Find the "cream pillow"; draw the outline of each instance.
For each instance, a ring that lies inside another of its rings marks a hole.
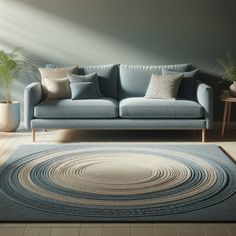
[[[70,98],[71,96],[71,92],[69,80],[66,78],[48,78],[44,77],[44,89],[46,89],[47,94],[47,98],[45,99],[50,100],[61,99]]]
[[[78,72],[78,67],[76,66],[71,66],[71,67],[53,68],[39,68],[39,69],[41,76],[41,82],[43,90],[43,98],[46,98],[47,96],[47,90],[45,82],[45,78],[56,79],[65,78],[67,73],[72,73],[77,74]],[[64,88],[66,92],[70,91],[70,87],[69,82],[67,85],[65,84],[66,87]],[[69,98],[71,93],[69,92],[66,97]]]
[[[177,96],[178,92],[182,79],[183,75],[167,75],[165,76],[152,74],[150,82],[146,93],[145,98],[167,99],[175,99]]]

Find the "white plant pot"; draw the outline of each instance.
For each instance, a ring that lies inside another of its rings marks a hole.
[[[236,81],[234,81],[230,86],[229,88],[231,96],[236,97]]]
[[[0,102],[0,131],[7,132],[15,131],[19,126],[20,122],[20,103],[17,101],[13,101],[12,103],[8,103]]]

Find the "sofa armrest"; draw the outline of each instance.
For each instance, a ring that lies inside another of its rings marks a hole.
[[[25,87],[24,92],[24,122],[25,128],[30,129],[31,127],[31,121],[34,116],[34,106],[38,104],[41,100],[42,98],[42,90],[41,83],[37,82],[34,82]]]
[[[212,128],[213,124],[213,95],[212,88],[209,86],[199,81],[198,80],[196,95],[197,93],[197,100],[200,105],[204,108],[205,112],[206,124],[206,128],[208,129]]]

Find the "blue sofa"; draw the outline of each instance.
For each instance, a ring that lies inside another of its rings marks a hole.
[[[205,142],[205,130],[212,127],[213,104],[212,99],[212,89],[208,85],[196,80],[196,92],[194,100],[182,99],[171,100],[159,99],[145,99],[144,97],[152,74],[161,74],[162,67],[164,68],[179,72],[187,71],[191,69],[191,64],[186,64],[159,66],[135,66],[122,64],[118,65],[113,64],[111,65],[79,67],[79,74],[83,75],[97,72],[99,80],[99,86],[104,98],[94,99],[73,100],[69,99],[53,100],[42,100],[42,88],[40,82],[33,82],[25,88],[24,95],[24,110],[25,128],[32,129],[33,141],[35,140],[35,133],[37,129],[103,129],[109,129],[113,130],[120,129],[155,130],[165,129],[196,130],[202,130],[202,141]]]

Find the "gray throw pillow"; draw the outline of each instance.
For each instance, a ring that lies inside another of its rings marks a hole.
[[[174,75],[175,76],[171,75],[165,76],[152,74],[150,82],[146,93],[145,98],[166,99],[174,99],[178,96],[177,95],[182,79],[182,75],[178,76]]]
[[[104,97],[102,93],[101,94],[100,89],[98,79],[97,73],[93,73],[85,75],[78,75],[70,73],[68,73],[67,76],[71,84],[72,83],[86,82],[90,82],[94,83],[94,84],[96,91],[97,95],[100,97]]]
[[[182,98],[190,100],[196,100],[196,82],[197,76],[199,72],[199,69],[187,72],[179,72],[168,70],[163,68],[162,71],[162,75],[183,75],[183,79],[181,83],[177,97],[180,98]]]
[[[98,98],[97,92],[96,91],[95,84],[91,82],[81,82],[79,83],[72,83],[70,84],[71,90],[71,98],[72,100],[83,99],[94,99]]]

